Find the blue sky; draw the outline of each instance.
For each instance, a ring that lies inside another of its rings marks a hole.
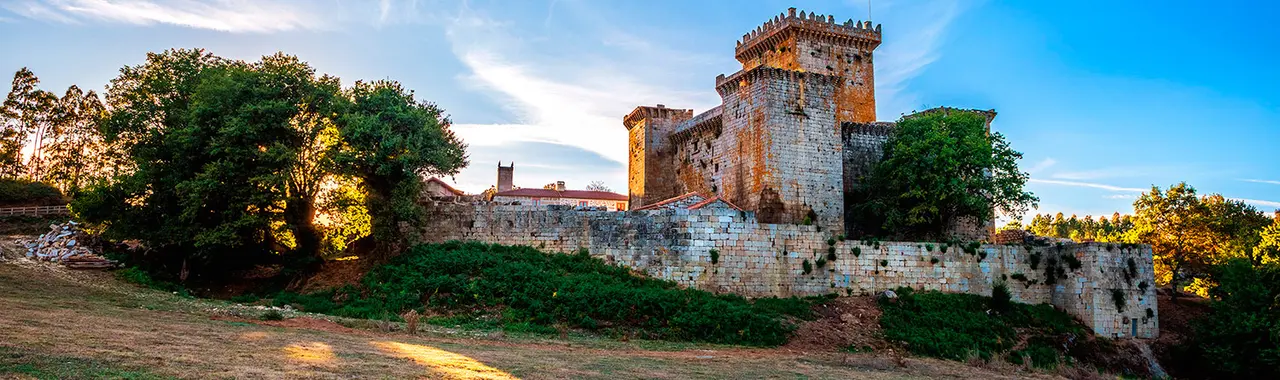
[[[625,193],[626,134],[620,118],[637,105],[663,104],[700,112],[718,104],[713,77],[740,69],[733,57],[734,42],[744,33],[789,7],[858,20],[868,18],[868,1],[452,1],[220,0],[0,0],[0,74],[28,66],[42,79],[42,88],[59,93],[72,84],[101,91],[121,66],[142,63],[146,53],[176,47],[201,47],[223,57],[251,60],[278,51],[294,54],[349,84],[358,79],[396,79],[448,111],[459,134],[470,144],[471,166],[453,179],[460,188],[477,193],[495,182],[497,161],[516,161],[515,185],[533,187],[561,179],[576,189],[598,179]],[[878,118],[892,121],[903,113],[940,105],[998,110],[993,126],[1026,155],[1021,166],[1033,174],[1029,188],[1041,198],[1040,211],[1099,215],[1130,211],[1134,196],[1151,187],[1186,181],[1204,193],[1219,192],[1269,211],[1280,207],[1280,69],[1280,27],[1272,20],[1280,6],[1273,2],[1138,1],[1134,2],[1072,1],[871,1],[870,19],[883,26],[884,42],[875,54]]]

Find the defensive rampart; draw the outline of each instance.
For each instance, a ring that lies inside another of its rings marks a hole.
[[[1111,337],[1155,337],[1158,332],[1151,250],[1146,246],[1123,246],[1095,243],[1040,247],[1025,245],[983,245],[968,251],[956,246],[943,247],[943,243],[839,241],[840,231],[826,231],[817,226],[757,223],[755,213],[742,211],[722,201],[695,199],[649,210],[622,212],[576,210],[565,206],[478,205],[427,202],[429,221],[420,234],[425,242],[463,240],[539,247],[548,251],[570,252],[584,249],[606,261],[695,288],[749,296],[799,296],[829,294],[867,294],[902,286],[924,289],[990,295],[994,282],[1005,281],[1015,300],[1027,303],[1049,303],[1081,319],[1099,335]],[[826,259],[834,251],[835,260]]]

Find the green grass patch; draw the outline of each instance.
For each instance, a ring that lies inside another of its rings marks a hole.
[[[912,288],[899,288],[897,300],[881,300],[882,315],[881,323],[886,339],[903,343],[914,354],[954,360],[967,360],[973,353],[987,360],[1010,351],[1020,337],[1016,329],[1025,328],[1032,339],[1043,337],[1056,339],[1067,334],[1082,336],[1088,331],[1068,315],[1048,305],[1031,305],[1009,302],[1006,296],[995,302],[989,297],[967,294],[952,294],[933,291],[916,293]]]
[[[812,318],[810,307],[824,298],[765,298],[752,301],[736,295],[718,295],[699,290],[679,288],[676,283],[634,275],[628,268],[610,265],[583,252],[575,254],[543,253],[531,247],[449,242],[442,244],[420,245],[366,274],[359,285],[310,294],[280,293],[273,299],[275,305],[292,305],[300,310],[355,318],[398,320],[398,315],[409,310],[430,310],[453,317],[428,318],[428,324],[550,332],[549,328],[557,325],[606,333],[625,331],[639,338],[767,346],[781,345],[795,328],[789,318]]]

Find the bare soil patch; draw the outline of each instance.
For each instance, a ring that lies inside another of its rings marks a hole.
[[[813,309],[818,318],[801,324],[791,339],[783,348],[789,350],[807,352],[823,352],[840,351],[848,349],[865,350],[890,348],[890,344],[882,339],[879,321],[881,312],[874,298],[869,296],[841,297],[819,305],[815,305]]]

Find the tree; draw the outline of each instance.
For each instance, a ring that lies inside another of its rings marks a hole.
[[[11,90],[3,103],[5,125],[0,134],[3,139],[0,143],[0,178],[16,179],[25,173],[30,179],[39,180],[40,151],[44,134],[52,123],[52,111],[57,100],[56,96],[38,88],[39,80],[34,73],[24,67],[15,73]],[[29,163],[24,165],[21,151],[30,139],[35,149]]]
[[[1193,335],[1186,347],[1193,355],[1189,358],[1202,373],[1200,375],[1209,378],[1280,378],[1280,293],[1280,265],[1272,264],[1258,265],[1243,259],[1232,259],[1213,268],[1210,274],[1217,285],[1211,291],[1210,311],[1201,318],[1193,320]]]
[[[988,133],[985,116],[974,112],[947,110],[914,114],[900,119],[893,135],[885,146],[885,156],[851,198],[863,200],[851,206],[865,233],[875,231],[902,237],[941,237],[947,228],[962,218],[984,223],[994,218],[996,212],[1019,216],[1038,201],[1037,197],[1022,190],[1029,175],[1018,170],[1017,161],[1021,157],[999,133]]]
[[[94,91],[82,92],[78,87],[72,85],[58,103],[54,125],[48,138],[48,143],[43,149],[48,165],[45,171],[45,180],[53,184],[65,193],[74,195],[90,183],[104,179],[113,161],[105,151],[107,147],[103,142],[98,129],[98,121],[105,110],[101,101]]]
[[[372,218],[372,235],[379,241],[400,242],[403,237],[401,232],[402,222],[411,228],[421,221],[422,209],[417,200],[421,185],[420,176],[440,176],[453,175],[467,165],[465,146],[449,129],[450,121],[435,104],[418,101],[398,83],[391,81],[358,82],[346,92],[352,104],[335,120],[344,145],[337,155],[336,161],[344,173],[359,178],[366,191],[367,208]]]
[[[1177,294],[1177,284],[1188,277],[1187,271],[1203,270],[1207,263],[1204,254],[1210,249],[1205,243],[1207,232],[1206,213],[1196,194],[1195,189],[1184,182],[1172,186],[1162,192],[1159,187],[1153,186],[1151,191],[1143,193],[1134,203],[1135,215],[1134,235],[1138,241],[1152,246],[1154,256],[1156,280],[1158,284],[1168,284],[1175,299]]]
[[[586,188],[586,190],[594,191],[607,192],[613,192],[603,181],[592,181]]]

